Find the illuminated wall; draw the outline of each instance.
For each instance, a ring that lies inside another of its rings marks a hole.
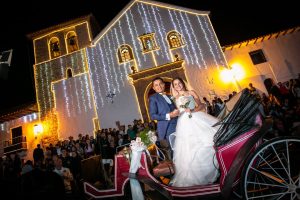
[[[11,129],[17,127],[22,126],[22,130],[23,136],[27,137],[26,138],[28,151],[26,153],[24,158],[25,160],[29,159],[33,160],[33,150],[40,141],[40,135],[36,140],[35,138],[33,129],[35,124],[39,123],[38,117],[38,113],[34,113],[27,115],[17,119],[5,122],[0,124],[0,156],[3,156],[3,150],[5,141],[11,140],[12,138]]]
[[[77,137],[79,132],[85,135],[93,135],[94,129],[93,118],[95,118],[95,115],[93,103],[88,82],[88,74],[84,74],[82,75],[56,82],[53,85],[53,92],[55,96],[56,102],[55,110],[56,110],[59,121],[58,128],[58,138],[67,138],[71,135]]]
[[[87,118],[87,113],[95,119],[93,108],[94,110],[94,104],[92,98],[88,76],[87,77],[88,69],[86,61],[85,51],[83,48],[82,50],[54,59],[50,61],[39,64],[34,67],[36,87],[37,99],[43,123],[47,124],[47,128],[45,131],[47,136],[52,137],[58,137],[70,135],[77,136],[80,130],[75,130],[77,126],[70,123],[77,120],[79,121],[92,120],[91,118]],[[90,123],[86,124],[89,128],[83,133],[93,135],[93,130],[90,129]],[[68,79],[67,72],[70,68],[73,77]],[[74,115],[77,111],[83,114],[79,115],[74,120]],[[74,126],[73,129],[68,130],[72,125]],[[58,129],[61,131],[57,136]],[[85,125],[81,126],[85,128]]]
[[[272,78],[276,82],[284,82],[289,80],[292,78],[297,78],[300,71],[300,57],[298,56],[300,49],[299,45],[300,43],[300,27],[296,27],[291,29],[267,35],[247,41],[226,47],[224,53],[229,65],[237,63],[241,65],[245,71],[245,75],[244,79],[239,81],[240,85],[243,87],[247,87],[250,82],[257,88],[263,92],[267,93],[266,89],[263,82],[267,78]],[[248,52],[256,51],[254,50],[262,50],[267,61],[256,65],[254,65]]]
[[[209,94],[215,94],[222,96],[228,93],[228,88],[221,85],[217,85],[219,82],[219,66],[226,66],[226,62],[218,41],[208,16],[208,12],[200,12],[183,9],[163,4],[146,1],[136,1],[130,5],[117,16],[115,20],[94,39],[92,47],[87,48],[87,53],[90,76],[92,81],[95,102],[102,128],[115,127],[115,121],[120,120],[122,125],[132,123],[133,119],[141,118],[133,86],[129,84],[128,75],[131,73],[130,66],[136,66],[137,70],[141,70],[169,63],[174,61],[174,55],[178,54],[180,58],[185,60],[184,64],[189,83],[201,96],[210,97]],[[146,33],[155,33],[156,42],[159,48],[151,53],[143,53],[141,44],[138,37]],[[123,44],[127,44],[132,48],[134,56],[134,60],[124,63],[119,63],[117,57],[117,48]],[[185,45],[182,47],[170,50],[167,40],[167,34],[174,30],[182,35]],[[111,93],[115,94],[113,105],[106,96]]]

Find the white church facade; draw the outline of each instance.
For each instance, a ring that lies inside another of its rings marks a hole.
[[[149,120],[148,107],[148,98],[153,92],[151,85],[151,80],[156,77],[162,77],[169,84],[172,79],[178,76],[187,81],[190,86],[202,96],[216,95],[225,96],[231,89],[227,87],[217,87],[220,81],[218,77],[221,68],[227,67],[226,61],[223,53],[209,18],[209,12],[193,10],[153,1],[136,0],[131,2],[98,34],[93,34],[91,23],[91,16],[46,29],[30,35],[34,45],[35,63],[34,67],[37,99],[40,112],[40,119],[46,128],[46,132],[50,135],[56,135],[60,138],[66,138],[70,135],[85,134],[93,134],[96,129],[103,128],[116,127],[117,120],[122,124],[131,124],[134,119]]]

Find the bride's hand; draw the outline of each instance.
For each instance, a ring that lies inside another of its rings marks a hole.
[[[192,113],[192,110],[190,108],[186,108],[185,111],[185,112],[190,113]]]

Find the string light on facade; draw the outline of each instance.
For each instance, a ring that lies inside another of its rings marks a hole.
[[[113,40],[113,36],[111,31],[107,36],[106,40],[107,39],[108,46],[110,57],[109,57],[111,61],[111,64],[115,80],[117,88],[116,86],[116,89],[118,93],[120,93],[120,89],[119,80],[118,73],[117,75],[116,70],[115,68],[116,64],[114,60],[115,60],[113,56],[114,55],[113,51],[111,47],[111,43],[113,42],[109,42]],[[109,36],[111,36],[111,40],[109,40]],[[115,49],[114,50],[115,52]]]
[[[212,42],[215,49],[215,53],[216,52],[220,63],[216,66],[219,68],[219,66],[223,66],[226,64],[223,62],[225,59],[224,54],[221,54],[220,50],[218,49],[220,49],[220,45],[217,45],[217,41],[216,41],[217,39],[215,35],[215,34],[210,30],[214,28],[212,27],[210,21],[209,23],[209,19],[207,15],[204,19],[205,24],[211,39],[211,43]]]
[[[195,59],[195,63],[196,62],[198,66],[200,65],[198,60],[198,56],[194,56],[197,55],[198,52],[196,50],[194,46],[194,43],[197,41],[194,38],[193,40],[189,30],[188,29],[187,25],[183,17],[183,16],[182,12],[179,12],[179,15],[183,24],[185,30],[187,35],[188,35],[189,43],[190,45],[188,45],[188,50],[189,48],[189,46],[191,46],[192,52],[191,57],[192,55]],[[193,63],[193,58],[192,60],[192,65]]]
[[[102,66],[102,70],[104,74],[106,83],[106,90],[110,91],[113,89],[111,88],[112,86],[109,79],[111,75],[110,76],[109,71],[104,61],[104,54],[102,50],[103,49],[104,49],[101,45],[101,40],[97,46],[100,53],[100,57],[102,58],[99,59],[101,63],[102,64],[98,66]]]
[[[181,15],[176,12],[178,11],[173,11],[173,13],[177,22],[178,22],[178,26],[180,31],[180,33],[185,33],[185,32],[187,33],[183,35],[187,35],[188,34],[186,30],[184,32],[184,27],[183,29],[181,22],[180,24],[179,16],[178,18],[177,14],[179,15]],[[190,50],[190,43],[187,44],[189,45],[187,45],[182,49],[185,49],[185,47],[188,53],[188,55],[190,59],[192,65],[194,65],[194,62],[193,57]],[[191,42],[190,40],[189,42]]]
[[[117,49],[117,47],[119,47],[121,45],[119,39],[117,35],[117,28],[115,28],[113,29],[114,33],[114,39],[112,40],[113,42],[113,49]],[[120,75],[120,79],[122,83],[122,84],[124,88],[125,83],[124,82],[124,76],[122,70],[122,68],[118,68],[120,69],[118,70]],[[116,46],[115,42],[116,40],[117,44]]]
[[[82,101],[78,101],[78,104],[82,103],[84,108],[84,111],[87,112],[86,98],[85,94],[84,85],[82,80],[82,76],[78,78],[80,83],[79,82],[80,87],[80,91],[81,93],[80,98],[81,96]],[[75,82],[76,84],[76,79]]]
[[[202,50],[200,46],[199,41],[196,36],[191,21],[190,23],[189,15],[188,17],[187,13],[185,13],[185,17],[187,21],[188,25],[189,28],[190,26],[191,32],[193,37],[199,52],[196,53],[198,54],[194,54],[196,58],[197,59],[196,61],[198,64],[199,68],[201,68],[201,66],[198,61],[198,56],[195,55],[198,55],[199,53],[201,61],[205,67],[205,69],[207,65],[203,55]]]
[[[96,81],[96,84],[94,81],[92,85],[93,92],[95,95],[96,108],[98,109],[98,96],[100,96],[101,105],[103,106],[104,104],[104,102],[101,94],[100,83],[99,79],[100,80],[98,71],[98,67],[96,66],[95,57],[94,48],[88,48],[87,51],[87,58],[89,63],[90,69],[92,66],[94,70],[89,70],[90,76],[91,77],[95,77]],[[96,91],[95,87],[97,86],[98,90]],[[94,74],[92,73],[93,71],[95,72]],[[94,78],[91,79],[94,80]],[[99,94],[101,95],[98,95]]]
[[[157,13],[158,17],[158,20],[156,14],[155,16],[155,20],[157,24],[157,26],[160,32],[161,32],[161,37],[160,35],[163,45],[164,43],[163,48],[165,49],[165,53],[167,57],[168,60],[171,60],[170,55],[169,57],[167,46],[169,45],[166,45],[165,40],[164,41],[165,36],[167,33],[166,29],[164,25],[164,21],[162,19],[160,14],[160,10],[156,7],[151,6],[151,7],[153,11],[153,12]],[[161,26],[161,30],[160,28]]]
[[[76,99],[78,103],[78,108],[80,114],[82,112],[81,107],[81,103],[79,97],[78,89],[77,85],[77,81],[76,80],[74,81],[75,89]],[[80,85],[81,87],[81,82]]]
[[[170,9],[168,9],[168,13],[171,20],[173,26],[176,31],[179,32],[183,33],[181,29],[182,28],[178,28],[177,25],[174,20],[175,20],[172,14]],[[182,48],[184,56],[185,61],[186,59],[187,64],[191,63],[190,62],[186,53],[185,48]],[[178,19],[177,20],[178,22]],[[179,30],[181,31],[178,31]]]
[[[43,105],[42,111],[43,115],[46,111],[46,106],[45,93],[44,80],[43,71],[40,69],[45,67],[44,65],[40,65],[38,69],[38,73],[40,76],[38,83],[40,83],[41,89],[38,91],[42,91],[42,97],[41,95],[42,103],[42,107]]]
[[[216,58],[210,43],[206,32],[204,27],[203,26],[202,22],[203,16],[201,18],[198,16],[197,15],[197,19],[200,26],[202,33],[203,31],[204,37],[205,39],[208,46],[209,46],[209,50],[211,53],[213,57],[215,63],[217,64]],[[207,66],[204,67],[207,68]]]
[[[88,103],[89,107],[89,109],[93,109],[92,108],[91,96],[89,88],[89,83],[88,78],[86,73],[83,77],[84,78],[85,88],[87,96]]]
[[[141,16],[141,19],[144,20],[145,20],[145,25],[146,23],[145,29],[147,33],[153,32],[152,31],[150,24],[147,19],[147,15],[146,15],[144,7],[142,3],[138,3],[137,6],[138,4],[138,9]],[[142,11],[139,10],[141,9]]]
[[[125,40],[122,29],[121,24],[121,23],[119,20],[118,25],[120,32],[121,40],[122,38],[122,43],[120,44],[125,44]],[[123,68],[125,71],[125,76],[128,77],[126,76],[130,73],[129,69],[125,63],[124,62]],[[127,19],[122,18],[125,20]],[[136,54],[136,51],[135,52]]]
[[[131,11],[130,9],[129,11],[129,15],[130,13],[131,20],[133,24],[134,31],[136,35],[139,35],[137,29],[137,25],[136,27],[134,17]],[[143,59],[145,63],[147,60],[147,56],[145,55],[143,55]],[[136,53],[135,56],[138,56]]]
[[[113,70],[111,69],[115,67],[111,65],[110,59],[110,55],[108,51],[108,47],[107,43],[109,43],[108,38],[108,32],[105,37],[104,37],[102,41],[103,41],[103,54],[106,56],[102,58],[104,59],[102,60],[105,66],[104,69],[107,70],[108,74],[108,78],[110,79],[111,87],[114,89],[111,89],[115,92],[116,90],[114,82],[114,78],[115,78],[117,77],[113,77],[112,71]],[[105,65],[106,64],[108,65]]]
[[[146,11],[145,15],[148,17],[151,24],[151,27],[153,27],[153,31],[151,31],[155,33],[159,32],[158,33],[160,32],[160,28],[158,26],[157,28],[154,22],[153,22],[151,12],[148,10],[150,9],[149,6],[145,5],[145,9]],[[160,40],[160,37],[159,37],[157,38],[156,39],[157,45],[160,47],[162,47]],[[156,55],[160,55],[160,51],[155,51]],[[161,56],[164,57],[163,53]]]
[[[164,26],[162,21],[162,24],[159,24],[159,20],[157,15],[156,12],[156,11],[153,6],[150,6],[151,12],[152,12],[152,16],[154,16],[154,20],[156,25],[155,28],[156,30],[156,26],[159,34],[158,40],[157,38],[158,44],[160,47],[161,45],[161,48],[164,52],[165,53],[160,55],[164,58],[166,56],[168,60],[170,60],[169,58],[169,54],[168,54],[166,41],[164,39],[166,35],[165,31],[164,33],[161,32],[165,29],[163,28]],[[160,51],[155,51],[158,52]]]
[[[140,59],[138,55],[139,55],[137,51],[137,49],[139,49],[137,46],[136,42],[136,38],[134,38],[134,33],[133,33],[129,18],[128,14],[126,12],[126,21],[130,32],[131,38],[134,48],[134,52],[136,56],[138,64],[138,66],[141,66]],[[129,73],[128,71],[127,73]]]

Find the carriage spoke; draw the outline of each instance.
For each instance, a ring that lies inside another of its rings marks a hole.
[[[284,185],[270,184],[266,183],[252,182],[247,182],[247,183],[256,185],[256,184],[260,185],[269,186],[277,187],[288,188],[288,186]]]
[[[262,157],[261,156],[259,153],[258,156],[262,158],[272,170],[275,174],[287,184],[289,184],[284,180],[286,179],[284,179],[278,174],[276,170],[274,170],[272,166]]]
[[[276,200],[279,200],[287,194],[288,193],[285,193],[280,196],[281,197],[276,198]],[[291,192],[290,195],[292,195]]]
[[[290,166],[289,152],[288,145],[288,141],[285,141],[286,149],[287,158],[288,166],[287,164],[288,168],[288,173],[290,181],[290,185],[291,183],[294,184],[294,183],[291,177]]]
[[[286,186],[288,185],[284,184],[282,180],[274,176],[272,176],[272,175],[262,171],[260,171],[252,167],[251,168],[251,169],[263,175],[268,178],[281,184],[282,185]]]
[[[287,149],[287,155],[288,159],[287,160],[288,172],[286,168],[279,157],[279,156],[273,145],[271,145],[272,148],[276,156],[283,168],[287,175],[289,179],[289,182],[290,184],[294,182],[293,181],[291,178],[290,174],[289,159],[289,153]]]
[[[249,197],[248,199],[255,199],[259,198],[270,197],[274,196],[283,195],[283,196],[287,194],[290,194],[292,192],[284,192],[280,193],[270,194],[253,197]]]
[[[291,199],[293,200],[297,198],[297,194],[295,193],[293,193]]]
[[[298,185],[300,188],[300,183],[299,178],[300,180],[300,173],[298,177],[295,181],[295,184],[296,186],[298,181]]]

